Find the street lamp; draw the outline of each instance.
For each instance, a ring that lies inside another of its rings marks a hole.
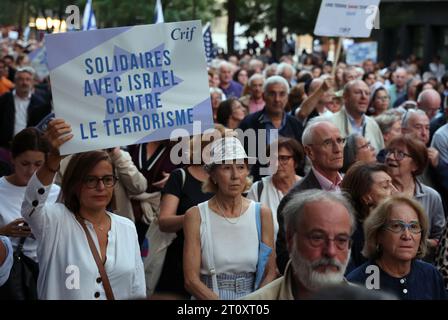
[[[47,29],[47,23],[46,19],[42,17],[38,17],[36,20],[35,25],[38,30],[43,31]]]

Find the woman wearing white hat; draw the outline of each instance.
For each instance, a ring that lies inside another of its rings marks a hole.
[[[188,210],[184,219],[184,268],[185,286],[195,299],[237,299],[274,280],[277,276],[275,261],[273,226],[272,216],[270,210],[251,200],[245,198],[241,195],[250,187],[248,163],[248,158],[239,140],[234,137],[226,137],[215,141],[211,144],[210,159],[205,159],[206,168],[209,173],[209,178],[203,186],[203,191],[216,193],[214,197]],[[261,249],[267,249],[263,254]],[[261,261],[264,256],[265,262]]]

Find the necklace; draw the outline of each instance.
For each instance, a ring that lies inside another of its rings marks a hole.
[[[215,198],[215,200],[219,210],[226,221],[231,224],[237,224],[239,221],[242,215],[243,201],[242,196],[241,199],[240,213],[234,222],[231,220],[229,220],[233,218],[231,218],[226,216],[225,213],[225,212],[221,207],[217,198]]]
[[[107,226],[101,226],[101,224],[100,223],[96,223],[84,218],[84,219],[92,224],[94,228],[98,228],[98,229],[103,232],[105,231],[105,227]],[[106,223],[107,225],[107,222]]]

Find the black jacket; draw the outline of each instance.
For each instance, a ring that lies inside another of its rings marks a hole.
[[[286,239],[286,235],[283,216],[282,212],[287,203],[298,193],[302,191],[313,189],[322,189],[322,188],[312,170],[310,170],[307,175],[296,184],[282,199],[279,204],[277,211],[277,218],[279,226],[276,243],[276,249],[277,265],[279,270],[282,275],[289,259],[289,253],[287,249]]]
[[[1,96],[0,97],[0,147],[3,147],[9,149],[14,134],[15,114],[15,110],[14,97],[12,92],[8,92]],[[44,101],[38,96],[33,94],[32,93],[29,105],[27,111],[27,127],[37,124],[40,119],[31,119],[30,114],[37,114],[36,110],[40,108],[44,105]],[[33,120],[33,123],[30,121]]]

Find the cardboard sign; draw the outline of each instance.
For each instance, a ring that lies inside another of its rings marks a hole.
[[[370,37],[371,31],[374,27],[379,28],[375,22],[379,13],[379,9],[378,9],[380,0],[339,0],[335,1],[329,0],[322,0],[322,1],[315,28],[313,33],[318,36],[343,37],[358,37],[365,38]]]
[[[72,127],[74,138],[60,148],[61,154],[67,154],[160,140],[169,139],[174,129],[186,129],[177,132],[176,136],[191,135],[193,131],[193,123],[199,121],[201,125],[201,132],[213,126],[213,122],[201,24],[199,20],[182,22],[150,25],[146,25],[46,35],[47,62],[49,67],[56,118],[64,118]]]

